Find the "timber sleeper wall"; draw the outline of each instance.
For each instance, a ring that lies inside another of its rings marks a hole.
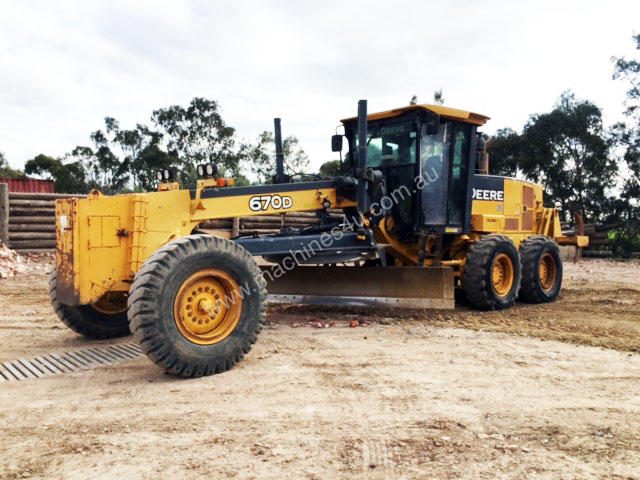
[[[3,213],[2,217],[3,221],[0,225],[0,238],[4,244],[15,250],[24,253],[43,253],[55,250],[55,200],[59,198],[84,197],[80,194],[76,195],[48,193],[28,193],[6,192],[6,184],[0,184],[0,209]]]
[[[7,184],[0,184],[0,242],[21,253],[43,253],[55,251],[55,200],[59,198],[84,197],[84,195],[42,193],[24,193],[8,192]],[[269,215],[223,219],[203,222],[199,227],[228,238],[240,234],[257,233],[273,233],[284,227],[298,228],[308,225],[314,225],[320,223],[314,212],[298,212],[281,215]],[[330,213],[340,214],[339,210]]]
[[[29,193],[8,192],[8,184],[0,183],[0,242],[22,253],[42,253],[55,251],[55,202],[56,198],[85,197],[81,194]],[[202,222],[200,228],[228,238],[240,234],[254,234],[274,233],[285,227],[297,228],[320,223],[314,212],[295,212],[279,215],[268,215],[222,219]],[[584,231],[590,238],[590,249],[582,251],[585,256],[602,254],[601,250],[610,248],[610,241],[608,237],[608,230],[620,225],[608,225],[584,224]],[[340,215],[342,211],[333,209],[329,212],[334,215]],[[576,234],[575,230],[565,230],[564,234]]]

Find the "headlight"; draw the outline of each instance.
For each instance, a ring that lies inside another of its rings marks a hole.
[[[218,173],[217,167],[213,162],[208,164],[202,164],[197,166],[197,172],[198,178],[211,178],[215,177]]]

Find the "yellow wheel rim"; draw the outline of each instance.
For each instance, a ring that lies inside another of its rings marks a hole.
[[[118,292],[108,292],[95,303],[91,306],[97,311],[108,315],[116,315],[127,311],[127,298],[125,294]]]
[[[202,345],[212,345],[220,342],[230,335],[236,327],[240,319],[242,308],[242,301],[240,289],[234,279],[228,273],[215,269],[204,269],[193,274],[186,279],[180,288],[174,302],[174,319],[181,334],[191,342]]]
[[[509,256],[503,253],[498,255],[493,261],[492,272],[492,281],[494,289],[497,295],[501,297],[504,297],[508,295],[512,288],[514,280],[514,269],[513,264]]]
[[[545,253],[541,258],[539,265],[539,276],[540,284],[542,288],[545,292],[552,290],[555,284],[556,279],[557,267],[555,260],[551,254]]]

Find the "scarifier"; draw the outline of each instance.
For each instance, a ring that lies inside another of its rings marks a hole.
[[[199,165],[196,190],[181,189],[168,170],[159,173],[159,191],[106,196],[95,190],[85,199],[56,200],[57,266],[50,279],[51,302],[60,319],[73,330],[90,338],[110,338],[132,333],[146,355],[167,372],[190,377],[226,371],[248,353],[264,322],[267,299],[275,302],[371,305],[445,309],[454,307],[454,288],[459,287],[473,306],[479,309],[505,309],[517,300],[537,303],[554,301],[562,285],[562,266],[558,244],[587,246],[586,236],[562,237],[557,209],[544,207],[542,185],[488,174],[488,157],[478,128],[489,119],[483,115],[437,105],[414,105],[368,115],[365,99],[358,103],[358,116],[343,120],[344,134],[332,136],[332,151],[342,152],[344,138],[348,149],[339,177],[306,182],[293,182],[284,172],[279,118],[275,120],[276,172],[271,185],[236,187],[232,178],[219,178],[215,164]],[[304,211],[315,212],[321,223],[268,235],[250,235],[226,239],[203,233],[198,226],[209,220],[243,216],[283,214]]]

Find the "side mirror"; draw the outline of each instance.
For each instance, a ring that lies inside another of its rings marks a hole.
[[[331,138],[331,144],[332,152],[341,152],[342,150],[343,140],[343,136],[341,135],[333,135]]]
[[[433,112],[427,112],[426,127],[426,135],[434,135],[438,133],[440,124],[440,116]]]

